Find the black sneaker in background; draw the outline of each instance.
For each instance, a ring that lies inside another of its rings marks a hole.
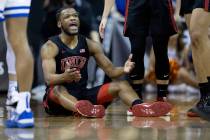
[[[188,115],[190,117],[195,117],[199,116],[207,120],[210,120],[210,97],[208,94],[206,97],[202,97],[201,99],[196,106],[196,107],[193,108],[189,110]]]

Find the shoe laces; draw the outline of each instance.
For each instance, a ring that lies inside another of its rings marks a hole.
[[[206,96],[205,101],[205,106],[209,106],[210,108],[210,96]]]
[[[201,98],[197,105],[199,107],[204,107],[209,106],[210,108],[210,96],[204,96],[206,97],[201,97]]]
[[[98,109],[94,108],[91,110],[91,113],[95,115],[96,114],[97,114]]]

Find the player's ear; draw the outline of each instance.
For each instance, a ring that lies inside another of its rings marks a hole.
[[[79,28],[80,26],[80,20],[78,22],[79,24]]]
[[[59,20],[57,23],[58,28],[61,28],[61,22]]]

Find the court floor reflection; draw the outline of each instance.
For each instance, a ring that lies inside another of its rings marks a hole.
[[[31,129],[8,129],[3,126],[3,122],[9,114],[4,107],[4,118],[0,118],[0,139],[3,140],[43,140],[209,140],[210,136],[210,123],[206,121],[199,118],[187,118],[183,120],[171,118],[170,116],[166,116],[157,118],[142,118],[138,117],[126,116],[126,111],[127,107],[120,102],[116,102],[108,109],[105,117],[101,119],[90,119],[78,117],[68,116],[48,116],[44,111],[40,103],[32,100],[32,105],[35,115],[35,128]]]

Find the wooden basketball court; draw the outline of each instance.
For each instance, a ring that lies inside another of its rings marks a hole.
[[[165,116],[156,118],[140,118],[126,115],[126,109],[128,108],[119,101],[116,101],[107,109],[105,118],[97,119],[85,118],[70,116],[50,116],[45,113],[40,102],[32,100],[32,104],[33,110],[35,114],[35,128],[31,129],[11,129],[3,127],[3,122],[7,116],[7,110],[4,106],[5,102],[5,96],[1,96],[0,100],[1,102],[1,106],[0,111],[1,115],[0,122],[0,140],[66,140],[129,140],[210,140],[210,122],[203,120],[198,117],[192,118],[177,118],[169,116]]]

